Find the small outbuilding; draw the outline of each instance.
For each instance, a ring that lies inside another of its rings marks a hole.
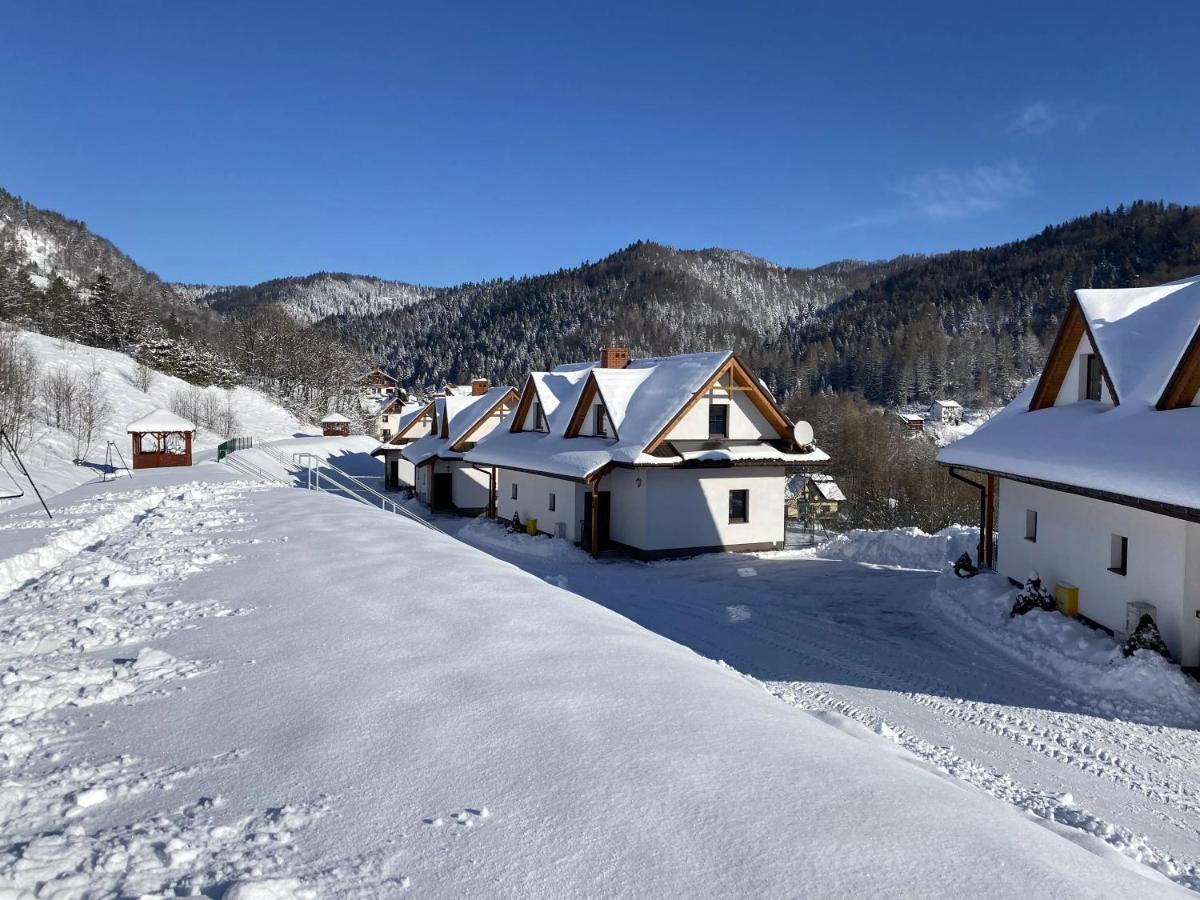
[[[191,422],[167,410],[160,408],[128,425],[127,430],[132,439],[133,469],[184,466],[192,466],[192,446],[196,426]]]
[[[332,413],[321,419],[321,424],[324,436],[349,436],[351,420],[347,417],[338,413]]]

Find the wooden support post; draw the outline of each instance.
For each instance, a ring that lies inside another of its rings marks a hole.
[[[591,482],[591,494],[592,500],[590,513],[591,519],[590,527],[591,545],[591,550],[593,558],[598,558],[600,547],[598,529],[599,492],[598,488],[599,484],[598,478]]]
[[[993,540],[995,508],[996,479],[994,475],[988,475],[987,480],[985,502],[985,522],[983,539],[984,543],[985,568],[994,569],[995,562],[994,557],[994,545]]]

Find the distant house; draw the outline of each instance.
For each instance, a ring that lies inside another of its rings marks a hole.
[[[937,459],[958,477],[976,482],[983,496],[981,561],[1020,583],[1035,569],[1049,589],[1062,585],[1065,606],[1077,595],[1077,613],[1117,633],[1128,632],[1143,615],[1151,615],[1175,658],[1188,667],[1200,664],[1200,379],[1200,276],[1160,286],[1115,290],[1079,290],[1064,319],[1039,380],[972,435],[944,448]],[[994,554],[992,536],[995,525],[1002,553]]]
[[[897,416],[905,427],[914,431],[923,431],[925,424],[925,416],[918,413],[897,413]]]
[[[642,557],[683,555],[712,550],[779,549],[784,542],[784,492],[788,468],[824,464],[829,458],[810,443],[798,447],[794,426],[752,372],[731,352],[701,353],[654,359],[631,360],[627,348],[602,349],[599,360],[529,374],[509,421],[464,455],[467,463],[495,468],[493,513],[502,520],[516,520],[541,532],[577,542],[597,554],[611,547]]]
[[[368,412],[370,416],[369,433],[382,442],[387,442],[398,429],[401,422],[410,413],[421,408],[424,404],[413,402],[408,402],[398,395],[388,395],[382,401],[375,404]]]
[[[350,432],[351,419],[339,413],[331,413],[321,420],[322,431],[324,436],[348,436]]]
[[[963,411],[961,406],[958,402],[951,400],[935,400],[930,407],[928,413],[928,420],[934,422],[945,425],[956,425],[961,424]]]
[[[391,395],[397,393],[398,381],[380,369],[376,368],[358,378],[355,385],[360,394],[377,395]]]
[[[415,488],[416,471],[412,463],[402,457],[402,453],[405,446],[433,432],[438,419],[440,407],[439,397],[422,403],[416,403],[405,409],[396,419],[394,433],[372,452],[372,456],[384,458],[385,488],[389,490],[411,489]]]
[[[787,517],[800,519],[807,508],[819,520],[828,521],[837,517],[841,503],[847,499],[841,489],[831,476],[823,473],[814,473],[793,476],[789,479],[787,493]]]
[[[412,467],[412,482],[417,498],[434,510],[451,510],[470,515],[480,515],[489,511],[495,473],[464,461],[464,455],[495,429],[516,403],[518,394],[510,387],[491,387],[487,379],[473,379],[471,394],[439,397],[431,401],[429,431],[424,436],[403,444],[399,456]]]

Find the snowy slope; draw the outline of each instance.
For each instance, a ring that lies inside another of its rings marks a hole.
[[[298,321],[308,324],[328,317],[342,315],[369,316],[412,304],[433,295],[434,289],[371,276],[321,272],[306,276],[275,279],[252,286],[236,286],[172,285],[177,294],[193,302],[210,307],[224,314],[244,314],[263,304],[273,303],[283,308]]]
[[[84,487],[58,498],[59,518],[0,517],[0,557],[11,561],[0,616],[0,652],[10,669],[0,684],[6,775],[0,883],[49,895],[242,894],[242,882],[275,878],[270,895],[373,896],[625,897],[630,896],[1183,896],[1158,874],[1114,852],[1100,838],[1042,824],[918,761],[886,738],[828,710],[807,713],[774,698],[762,685],[600,607],[432,531],[335,497],[230,480],[226,468],[211,465],[148,474],[142,483]]]
[[[177,378],[156,372],[148,392],[144,393],[134,385],[134,361],[124,354],[51,338],[32,332],[22,332],[21,339],[38,357],[43,375],[64,369],[87,374],[94,364],[102,373],[102,384],[111,404],[111,411],[86,455],[84,465],[75,464],[75,441],[70,435],[41,421],[35,425],[34,439],[22,455],[43,494],[52,494],[97,478],[99,465],[105,461],[106,441],[114,440],[130,465],[130,441],[125,429],[129,423],[160,407],[169,409],[176,393],[200,390]],[[239,386],[231,392],[239,423],[237,433],[265,440],[284,438],[300,432],[313,432],[316,426],[301,422],[261,392]],[[211,451],[224,437],[202,428],[197,433],[194,449],[200,453]],[[11,482],[0,472],[0,493],[7,493]],[[216,387],[203,392],[223,399],[226,392]],[[29,502],[27,497],[8,504]]]

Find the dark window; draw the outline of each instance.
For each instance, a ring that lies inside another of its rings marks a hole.
[[[741,490],[731,490],[729,494],[729,519],[730,523],[743,523],[748,522],[748,490],[743,489]]]
[[[1099,360],[1096,354],[1086,354],[1086,400],[1101,401],[1101,372]]]
[[[1036,542],[1037,536],[1037,512],[1033,510],[1026,510],[1025,535],[1025,539],[1032,542]]]
[[[1111,538],[1110,559],[1109,571],[1123,576],[1127,574],[1128,542],[1128,538],[1114,533]]]
[[[547,421],[546,420],[543,409],[540,403],[535,401],[535,430],[543,432],[548,431]]]
[[[518,485],[514,482],[511,486],[511,499],[516,500],[518,497]]]
[[[388,429],[382,429],[382,440],[386,441],[390,439],[392,432]]]
[[[550,493],[549,496],[548,507],[549,511],[555,511],[556,507],[556,497],[554,493]]]
[[[723,438],[728,437],[728,404],[723,404],[711,403],[709,409],[709,434],[710,438]]]
[[[594,406],[594,434],[598,436],[607,436],[607,425],[605,408],[601,405]]]

